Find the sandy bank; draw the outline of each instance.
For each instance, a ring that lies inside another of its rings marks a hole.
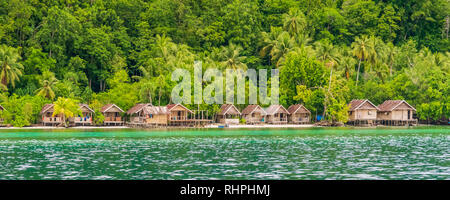
[[[130,127],[124,126],[78,126],[66,128],[64,127],[60,127],[42,126],[35,126],[31,127],[0,127],[0,130],[4,130],[23,129],[121,129],[128,128]]]
[[[311,124],[304,124],[300,125],[298,124],[286,124],[282,125],[268,124],[264,124],[260,125],[230,125],[227,127],[225,128],[302,128],[315,127],[315,125]],[[217,128],[220,126],[217,124],[212,124],[214,125],[209,125],[204,128]]]

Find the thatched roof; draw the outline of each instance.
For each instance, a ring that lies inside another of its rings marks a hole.
[[[193,113],[193,111],[192,111],[181,104],[170,104],[166,106],[169,111],[170,111],[177,106],[179,106],[183,108],[185,110],[191,113]]]
[[[289,114],[288,110],[286,109],[281,105],[272,105],[265,109],[265,110],[268,116],[269,115],[273,115],[277,113],[282,113]]]
[[[48,110],[54,106],[54,104],[45,104],[41,110],[40,114],[43,114]]]
[[[301,104],[295,104],[288,107],[290,108],[286,109],[288,110],[289,114],[302,113],[307,113],[311,114],[311,112],[305,107]]]
[[[242,112],[242,114],[246,114],[245,115],[254,113],[255,112],[260,113],[264,115],[266,114],[266,111],[259,106],[260,105],[256,105],[252,104],[254,105],[248,105]]]
[[[96,112],[87,105],[89,104],[79,104],[81,110],[84,106],[86,108],[91,112]]]
[[[241,114],[239,110],[232,104],[223,104],[220,109],[220,113],[219,111],[218,115],[224,115],[228,114],[235,115],[239,115]]]
[[[114,104],[108,104],[104,105],[101,109],[100,112],[104,113],[108,111],[109,110],[114,107],[121,111],[122,112],[124,112],[121,108]]]
[[[131,108],[127,111],[127,114],[131,115],[132,114],[138,113],[139,112],[144,108],[148,106],[152,106],[153,105],[149,103],[147,104],[137,104]]]
[[[366,102],[370,104],[369,105],[373,106],[374,109],[379,110],[379,108],[367,99],[359,99],[355,100],[352,100],[349,104],[350,107],[349,111],[354,111],[358,109],[366,103]]]
[[[145,114],[150,114],[157,115],[164,114],[168,114],[170,113],[167,107],[165,106],[146,106],[148,107],[143,107],[145,108],[144,111]]]
[[[387,100],[378,106],[379,110],[383,112],[387,112],[391,111],[395,109],[403,103],[409,107],[413,110],[415,111],[416,109],[405,101],[406,100]]]

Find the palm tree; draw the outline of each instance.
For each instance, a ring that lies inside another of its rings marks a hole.
[[[161,35],[156,35],[156,39],[155,44],[156,44],[156,48],[161,57],[162,57],[166,62],[168,58],[175,45],[172,42],[171,38],[165,35],[159,36]]]
[[[44,77],[41,83],[41,88],[37,89],[36,92],[38,96],[42,96],[51,100],[52,100],[55,98],[55,94],[53,90],[53,88],[58,81],[55,77],[53,73],[49,72],[45,72],[47,73],[44,73]]]
[[[350,78],[350,73],[352,70],[353,69],[354,71],[354,67],[356,63],[354,59],[355,58],[353,58],[349,56],[345,56],[340,59],[339,60],[338,66],[344,71],[345,76],[347,80]]]
[[[246,56],[241,56],[240,53],[243,49],[241,46],[236,45],[232,43],[230,43],[228,47],[224,47],[224,46],[221,47],[220,56],[222,65],[226,68],[237,69],[241,68],[242,69],[246,69],[246,64],[242,62],[246,59]]]
[[[369,52],[371,48],[370,46],[368,37],[365,35],[361,36],[363,37],[356,37],[355,42],[352,43],[351,46],[353,50],[353,55],[357,57],[359,59],[357,72],[356,85],[357,87],[358,83],[360,70],[361,61],[366,60],[369,55]]]
[[[339,58],[338,55],[337,57],[338,51],[334,47],[332,43],[327,40],[323,41],[317,42],[315,44],[315,49],[318,60],[322,61],[326,66],[330,67],[334,67],[336,64]]]
[[[386,52],[386,62],[388,63],[389,69],[389,76],[392,76],[392,70],[395,58],[398,53],[398,49],[392,43],[388,43],[385,50]]]
[[[158,88],[158,104],[160,107],[161,103],[161,98],[163,90],[167,87],[166,86],[167,81],[165,80],[165,76],[161,74],[157,77],[156,78],[156,84]]]
[[[54,103],[54,111],[52,116],[59,115],[63,118],[62,123],[65,127],[68,127],[66,120],[67,119],[76,115],[82,114],[81,113],[81,111],[78,105],[73,99],[60,97]]]
[[[5,45],[1,45],[3,46],[0,46],[0,74],[1,84],[5,85],[6,87],[9,83],[13,87],[15,87],[15,82],[20,80],[19,77],[22,76],[22,72],[24,69],[23,65],[18,62],[21,58],[21,57],[18,52],[18,50],[12,47],[9,47]]]
[[[148,96],[149,103],[152,104],[152,93],[153,93],[155,89],[155,85],[153,84],[151,80],[152,78],[152,74],[147,69],[142,66],[140,66],[139,69],[141,72],[142,73],[141,76],[133,76],[132,78],[139,80],[140,80],[139,83],[141,83],[140,92],[141,96],[145,97],[146,99]]]
[[[263,41],[265,46],[260,50],[260,56],[263,57],[270,54],[270,53],[276,44],[277,39],[279,35],[283,32],[281,28],[279,27],[271,27],[271,31],[269,33],[263,32],[262,31],[262,35]]]
[[[276,64],[276,67],[279,67],[284,61],[285,57],[289,51],[293,50],[296,46],[295,41],[287,32],[282,32],[278,37],[275,44],[270,53],[272,61],[272,62]]]
[[[304,14],[298,9],[290,9],[288,13],[283,15],[283,28],[292,36],[296,36],[300,34],[305,28],[307,24]]]

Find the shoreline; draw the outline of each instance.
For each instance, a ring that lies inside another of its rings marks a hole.
[[[17,127],[0,127],[0,130],[34,130],[32,129],[39,130],[67,130],[74,129],[78,130],[99,129],[112,129],[110,130],[119,129],[140,129],[144,130],[155,129],[185,129],[183,128],[190,129],[250,129],[273,128],[302,128],[325,127],[335,128],[337,127],[314,125],[316,124],[270,124],[252,125],[244,124],[234,125],[230,125],[227,127],[218,127],[224,124],[211,124],[203,127],[180,127],[176,126],[172,127],[163,127],[143,128],[139,128],[127,126],[77,126],[65,128],[66,127],[44,126]],[[444,127],[448,125],[437,125],[423,124],[419,124],[415,126],[385,126],[381,125],[375,126],[342,126],[342,127],[365,128],[389,127],[398,128],[418,127],[435,126],[442,126]]]

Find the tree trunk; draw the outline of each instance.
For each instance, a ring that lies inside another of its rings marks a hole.
[[[160,106],[161,94],[161,87],[159,90],[158,104],[158,106]]]
[[[358,86],[358,84],[360,69],[361,59],[359,59],[358,67],[357,74],[356,82],[356,86]]]
[[[151,105],[153,105],[152,100],[151,92],[149,92],[149,101]]]

